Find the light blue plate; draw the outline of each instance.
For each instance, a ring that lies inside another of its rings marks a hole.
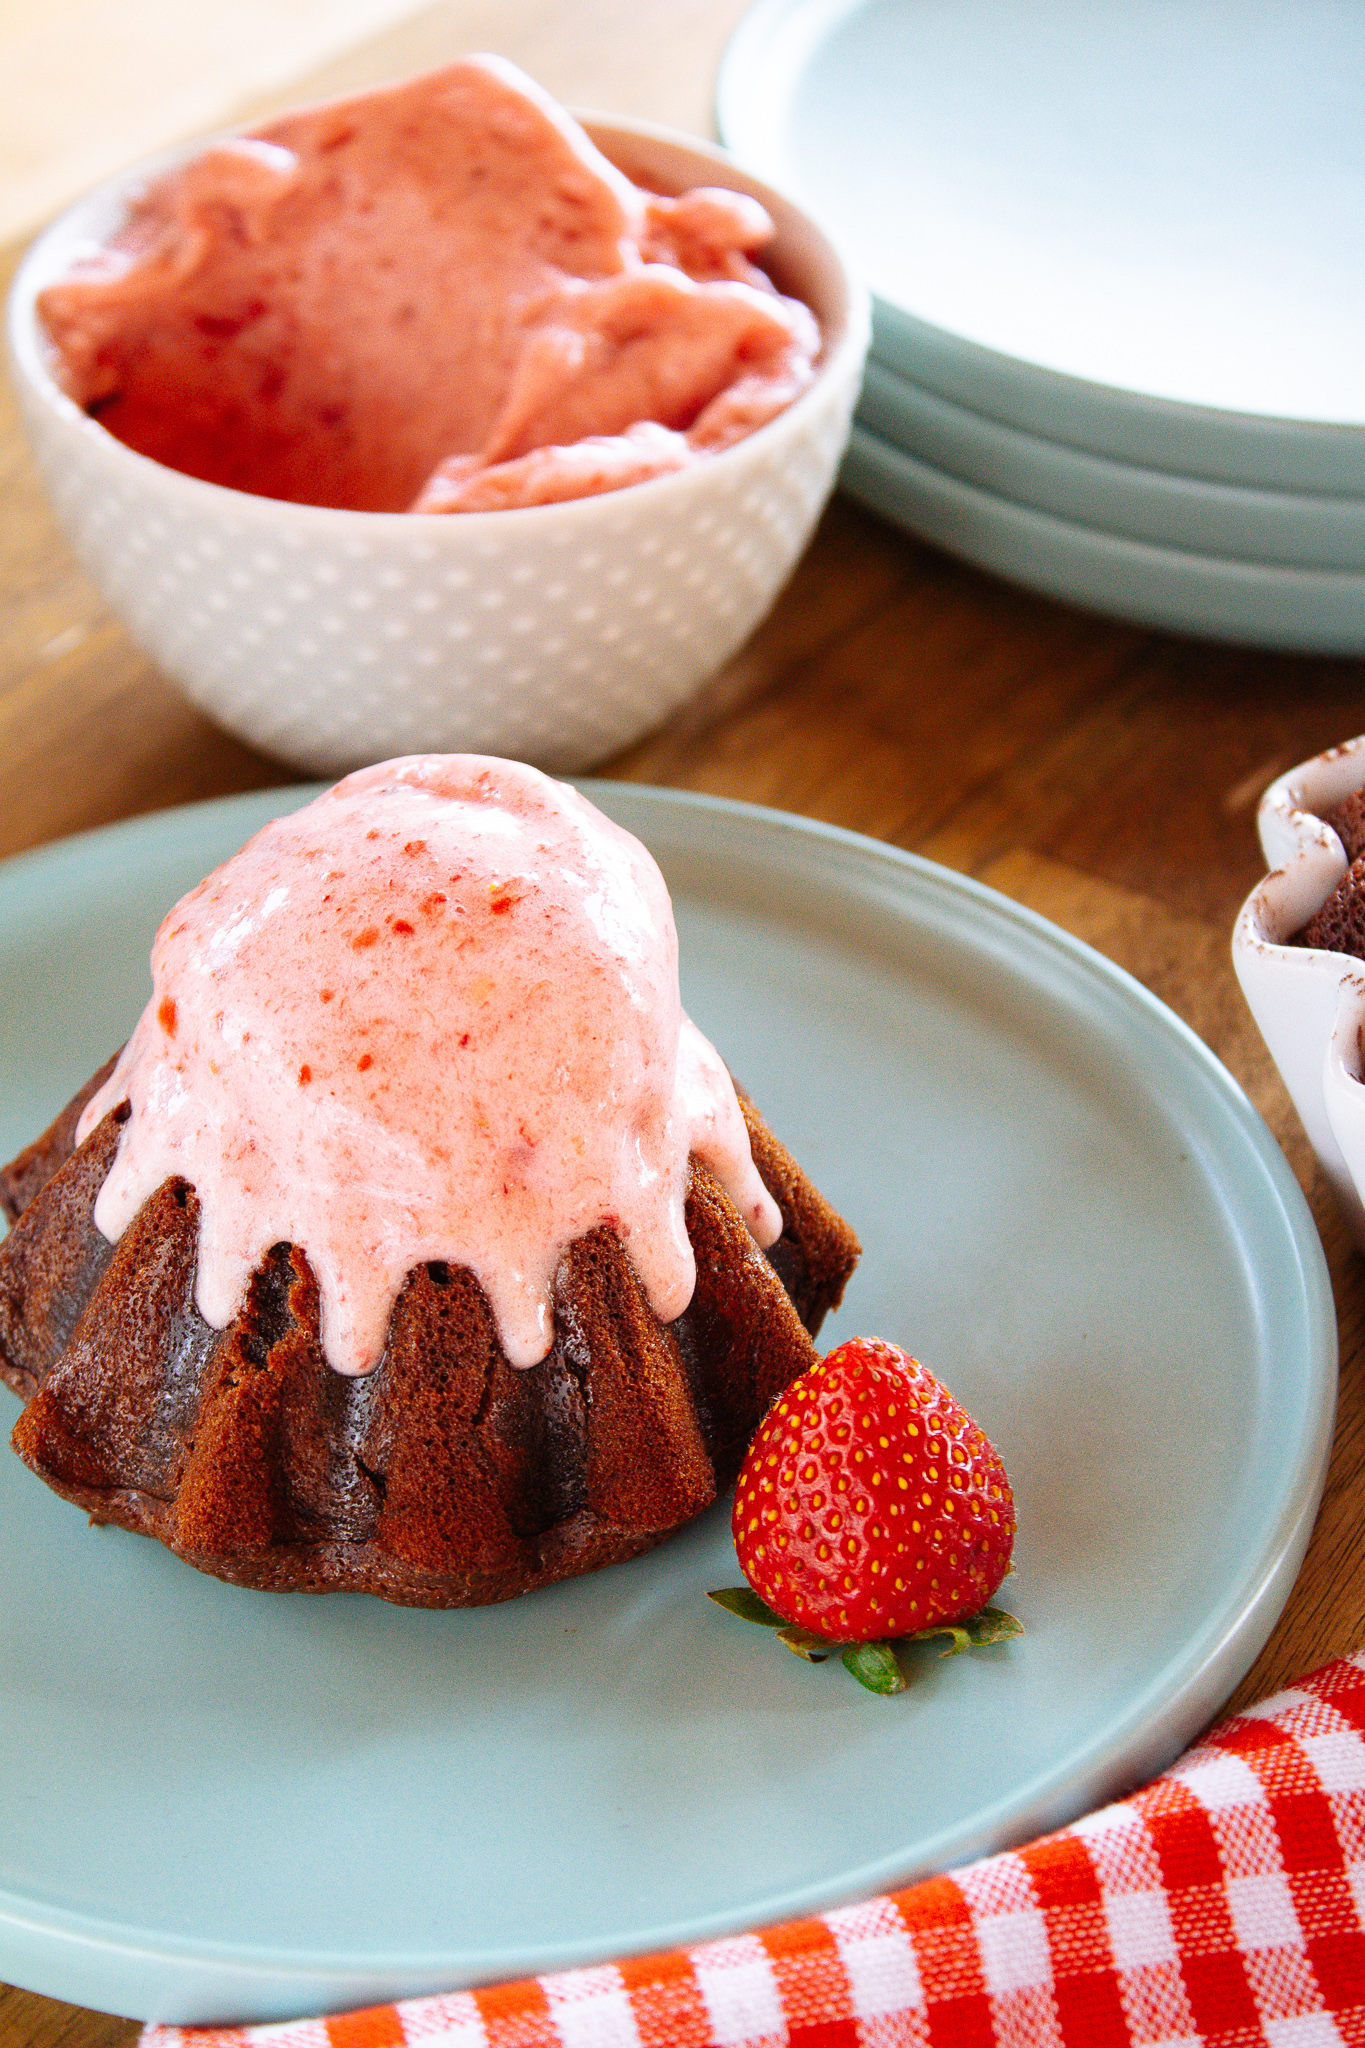
[[[1299,1189],[1263,1124],[1210,1053],[1139,985],[1043,921],[967,880],[865,839],[778,814],[650,788],[603,785],[592,793],[658,854],[678,904],[687,1005],[866,1244],[833,1339],[862,1329],[906,1342],[950,1382],[1000,1445],[1017,1488],[1021,1537],[1007,1602],[1028,1624],[1023,1641],[948,1661],[923,1653],[914,1689],[889,1701],[862,1692],[837,1665],[811,1669],[704,1598],[737,1577],[723,1504],[650,1557],[489,1611],[416,1613],[360,1597],[275,1596],[224,1587],[127,1532],[94,1529],[6,1455],[0,1468],[0,1979],[101,2008],[183,2022],[291,2016],[685,1942],[849,1900],[1061,1822],[1162,1766],[1216,1710],[1266,1639],[1296,1574],[1320,1494],[1334,1415],[1335,1325],[1325,1262]],[[300,792],[272,792],[138,820],[10,862],[0,873],[0,1147],[29,1137],[127,1029],[142,1003],[151,930],[173,898]]]
[[[1365,654],[1365,573],[1289,567],[1158,545],[1060,517],[971,483],[932,462],[918,459],[864,426],[854,424],[841,470],[839,483],[856,498],[908,530],[1027,588],[1138,624],[1249,645],[1312,653]]]
[[[717,85],[718,130],[737,158],[819,219],[875,293],[873,356],[941,395],[1034,433],[1124,461],[1258,488],[1365,494],[1365,19],[1347,0],[1198,0],[757,0],[728,46]]]
[[[1365,499],[1259,490],[1118,462],[1042,436],[1024,433],[975,409],[960,406],[875,361],[868,361],[857,414],[858,424],[884,442],[969,484],[1072,523],[1157,546],[1246,561],[1258,567],[1277,566],[1365,574]]]

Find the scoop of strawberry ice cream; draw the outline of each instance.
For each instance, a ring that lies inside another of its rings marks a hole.
[[[710,1165],[761,1245],[778,1237],[782,1218],[755,1170],[733,1084],[719,1056],[681,1010],[675,929],[665,883],[648,851],[573,790],[524,765],[481,757],[423,755],[362,769],[301,810],[268,826],[170,912],[154,941],[152,998],[109,1080],[84,1109],[79,1137],[126,1098],[132,1107],[94,1212],[98,1228],[115,1241],[158,1185],[175,1176],[194,1185],[201,1211],[196,1301],[207,1322],[223,1328],[241,1304],[252,1270],[282,1240],[303,1247],[320,1287],[322,1348],[338,1371],[360,1373],[379,1362],[392,1303],[411,1269],[433,1259],[469,1268],[485,1288],[510,1362],[529,1366],[551,1348],[555,1267],[571,1242],[604,1222],[618,1233],[660,1320],[673,1320],[691,1300],[696,1272],[683,1214],[690,1154]]]
[[[364,510],[451,511],[544,502],[641,480],[704,459],[781,411],[813,378],[821,337],[808,307],[779,295],[752,260],[774,233],[767,212],[748,196],[708,187],[673,198],[642,192],[600,154],[580,127],[510,64],[479,56],[403,84],[290,115],[208,150],[146,188],[116,238],[43,292],[39,304],[68,391],[131,448],[188,474],[264,496]]]

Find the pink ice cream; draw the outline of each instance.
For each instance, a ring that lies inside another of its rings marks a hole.
[[[305,1250],[320,1288],[322,1348],[339,1372],[362,1373],[379,1362],[390,1309],[409,1270],[432,1259],[470,1268],[487,1293],[508,1359],[528,1367],[553,1343],[552,1286],[562,1252],[583,1233],[605,1223],[621,1237],[656,1315],[669,1322],[688,1305],[696,1276],[683,1216],[689,1153],[712,1168],[761,1246],[778,1237],[782,1219],[757,1174],[730,1075],[680,1007],[675,929],[666,886],[647,850],[571,789],[526,766],[479,756],[411,756],[357,772],[305,808],[267,827],[170,911],[153,944],[153,996],[112,1074],[81,1117],[80,1138],[125,1097],[132,1107],[94,1213],[99,1229],[116,1241],[153,1190],[174,1175],[194,1184],[202,1210],[196,1302],[209,1324],[224,1328],[241,1303],[252,1271],[272,1245],[287,1240]]]
[[[68,392],[129,446],[177,470],[262,496],[364,510],[461,511],[533,504],[615,488],[700,461],[764,424],[812,381],[821,338],[809,308],[779,294],[752,259],[773,236],[772,220],[755,200],[717,187],[662,198],[638,189],[597,151],[579,126],[507,62],[478,56],[401,85],[283,117],[248,137],[215,146],[142,192],[123,231],[41,295],[39,303]]]

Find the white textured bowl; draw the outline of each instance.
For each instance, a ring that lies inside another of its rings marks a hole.
[[[136,640],[208,715],[261,749],[308,771],[327,773],[414,750],[467,750],[512,755],[561,772],[589,765],[662,721],[724,663],[765,615],[798,559],[832,487],[858,391],[868,332],[868,302],[824,234],[797,209],[704,143],[644,124],[585,120],[594,142],[635,181],[668,194],[702,183],[754,193],[778,225],[767,264],[780,288],[813,306],[826,340],[819,376],[790,408],[745,440],[690,469],[600,496],[524,509],[452,515],[381,514],[302,506],[240,493],[182,475],[129,450],[63,394],[52,377],[34,299],[84,245],[106,239],[124,216],[125,194],[190,151],[163,152],[97,188],[60,217],[28,251],[10,293],[7,341],[23,414],[43,476],[75,548]]]
[[[1266,790],[1258,809],[1258,832],[1271,871],[1257,886],[1241,909],[1233,935],[1233,961],[1245,998],[1280,1071],[1321,1166],[1335,1188],[1358,1244],[1365,1244],[1365,963],[1340,953],[1286,944],[1333,894],[1348,865],[1342,842],[1322,816],[1365,785],[1365,739],[1363,735],[1285,773]]]

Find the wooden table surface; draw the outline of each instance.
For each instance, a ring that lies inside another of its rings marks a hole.
[[[602,772],[772,804],[880,837],[976,877],[1058,922],[1140,978],[1211,1045],[1262,1112],[1301,1180],[1326,1247],[1339,1316],[1342,1385],[1330,1477],[1307,1559],[1279,1625],[1234,1699],[1246,1703],[1365,1638],[1365,1263],[1353,1250],[1232,977],[1228,941],[1237,908],[1262,870],[1253,825],[1257,794],[1279,770],[1365,728],[1365,664],[1220,647],[1119,625],[1027,594],[964,566],[837,496],[773,615],[698,701]],[[69,553],[32,472],[9,395],[0,396],[0,855],[138,812],[296,778],[207,724],[136,650]],[[564,99],[708,133],[714,69],[743,0],[679,0],[665,9],[637,0],[443,0],[335,58],[264,94],[256,74],[226,72],[217,121],[403,73],[474,48],[498,48]],[[133,2024],[0,1986],[0,2048],[100,2048],[132,2037]],[[129,142],[125,156],[168,138],[168,128]]]

